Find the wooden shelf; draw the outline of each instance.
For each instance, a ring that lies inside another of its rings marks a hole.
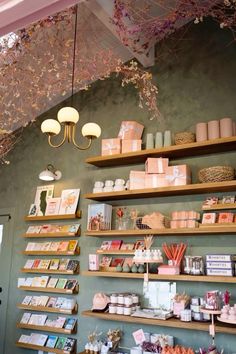
[[[149,279],[152,280],[176,281],[197,282],[220,283],[227,283],[236,284],[236,277],[218,276],[207,276],[181,275],[169,275],[155,274],[149,273]],[[144,279],[144,274],[136,273],[116,272],[110,271],[112,272],[106,271],[82,271],[82,276],[99,277],[119,278],[140,279]]]
[[[27,255],[38,255],[53,256],[51,255],[60,256],[72,256],[79,255],[80,253],[80,249],[81,248],[77,247],[76,251],[67,251],[63,252],[55,251],[22,251],[22,254]]]
[[[36,306],[26,305],[19,303],[17,304],[17,308],[30,311],[42,312],[55,313],[68,315],[72,315],[77,314],[78,310],[78,306],[76,304],[76,307],[72,310],[62,309],[49,307],[43,306]]]
[[[57,232],[53,233],[26,233],[22,235],[22,237],[27,238],[63,238],[61,237],[65,238],[70,237],[68,238],[75,237],[79,237],[80,235],[80,229],[76,234],[74,233]]]
[[[25,329],[36,330],[50,332],[64,334],[75,334],[76,332],[76,324],[73,330],[71,330],[60,328],[53,327],[42,325],[40,326],[28,324],[16,323],[17,328]]]
[[[56,215],[44,216],[46,215],[40,216],[25,216],[24,220],[27,221],[41,221],[58,220],[63,220],[74,219],[81,218],[82,214],[82,211],[80,210],[75,213],[76,214],[70,214]]]
[[[188,235],[186,236],[203,235],[228,234],[236,234],[236,222],[235,225],[231,226],[217,227],[211,228],[207,226],[206,227],[202,226],[201,228],[197,228],[167,229],[145,229],[139,230],[141,229],[127,230],[118,230],[96,231],[86,231],[85,234],[86,236],[101,237],[130,237],[150,235],[163,236],[181,236]]]
[[[232,137],[228,138],[221,138],[207,141],[203,142],[197,142],[181,145],[175,145],[158,149],[152,149],[144,150],[133,152],[114,155],[104,156],[98,156],[89,158],[85,160],[88,163],[95,166],[100,167],[117,166],[144,163],[148,157],[168,157],[172,159],[197,156],[208,154],[217,153],[234,150],[236,149],[236,137]]]
[[[236,203],[232,203],[230,204],[217,204],[208,206],[204,205],[202,206],[202,210],[206,211],[217,210],[225,210],[236,209]]]
[[[117,192],[90,193],[84,195],[84,198],[97,201],[121,200],[130,199],[138,199],[154,197],[163,197],[181,195],[187,195],[200,194],[225,192],[236,191],[236,180],[232,181],[222,182],[202,183],[179,186],[164,187],[144,189],[132,190],[128,190]]]
[[[62,294],[78,294],[78,286],[74,289],[73,290],[69,289],[64,289],[41,287],[36,287],[24,286],[20,286],[18,289],[26,291],[39,292],[57,293]]]
[[[183,322],[177,319],[171,318],[167,320],[150,319],[146,318],[112,314],[106,313],[101,313],[89,311],[82,311],[82,315],[86,317],[98,318],[98,319],[114,321],[129,323],[135,323],[147,325],[152,325],[164,327],[168,327],[185,329],[199,331],[204,331],[209,332],[209,323],[199,322],[193,321],[195,322]],[[236,334],[236,327],[231,327],[233,326],[218,324],[217,322],[215,330],[218,333]]]
[[[96,249],[96,253],[102,255],[134,255],[134,252],[136,251],[132,250],[127,251],[125,250],[102,250],[98,249],[97,251]]]
[[[71,270],[60,270],[42,269],[31,269],[21,268],[21,272],[24,273],[31,273],[54,274],[72,275],[78,275],[79,273],[79,271],[75,271],[75,272]]]
[[[16,346],[22,348],[26,349],[30,349],[39,351],[61,354],[75,354],[76,352],[76,350],[70,351],[66,351],[59,349],[46,347],[44,346],[40,346],[32,344],[16,342]]]

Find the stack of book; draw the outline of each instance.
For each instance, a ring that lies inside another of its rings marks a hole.
[[[61,297],[38,296],[37,296],[25,296],[21,304],[23,305],[36,307],[38,306],[52,308],[66,310],[72,310],[75,308],[76,304],[75,300]]]
[[[43,351],[43,347],[51,348],[55,348],[70,352],[72,352],[73,351],[75,347],[76,341],[74,338],[63,337],[59,337],[54,335],[48,335],[33,333],[29,334],[31,335],[22,335],[19,339],[19,343],[24,343],[31,344],[39,346],[41,346]]]
[[[234,276],[235,274],[235,268],[236,256],[231,254],[210,254],[206,255],[206,275],[225,276]]]
[[[19,278],[18,281],[18,287],[24,286],[31,287],[37,287],[48,288],[65,289],[74,290],[78,283],[78,281],[74,279],[54,278],[52,278],[48,276],[40,276],[42,277],[24,278]]]
[[[75,252],[75,249],[76,251],[78,245],[78,241],[76,240],[69,240],[71,241],[51,242],[30,242],[28,243],[26,249],[24,250],[28,252],[32,251],[36,251],[53,252]]]
[[[23,314],[20,323],[23,324],[39,326],[45,326],[55,328],[59,328],[67,330],[73,330],[76,324],[76,319],[63,317],[58,317],[54,319],[50,319],[47,315],[32,314],[27,312]]]
[[[24,266],[24,269],[36,269],[49,270],[70,271],[75,272],[78,270],[79,266],[79,261],[75,260],[65,259],[54,258],[56,259],[31,259],[27,260]]]

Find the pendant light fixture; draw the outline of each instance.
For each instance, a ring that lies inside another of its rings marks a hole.
[[[83,126],[81,131],[82,135],[88,139],[88,144],[85,146],[81,146],[76,143],[75,139],[76,125],[79,120],[79,114],[77,110],[73,107],[74,83],[75,79],[75,71],[76,49],[77,32],[78,12],[78,5],[76,5],[75,16],[74,42],[73,55],[72,77],[71,90],[71,106],[61,108],[58,112],[57,117],[58,121],[54,119],[46,119],[41,125],[41,131],[48,135],[48,142],[51,147],[57,148],[61,146],[66,142],[71,143],[79,149],[84,150],[88,149],[91,145],[93,139],[98,138],[101,134],[101,129],[99,125],[95,123],[88,123]],[[57,144],[52,144],[52,137],[58,135],[61,130],[63,126],[64,130],[63,138],[61,142]]]

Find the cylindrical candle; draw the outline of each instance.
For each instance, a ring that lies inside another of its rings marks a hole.
[[[223,137],[229,137],[233,136],[233,122],[231,118],[224,118],[220,120],[220,136]]]
[[[196,126],[196,141],[199,142],[208,140],[207,127],[207,123],[201,122],[202,123],[197,123]]]
[[[233,136],[236,136],[236,123],[234,120],[233,123]]]
[[[213,139],[217,139],[220,138],[220,125],[218,120],[213,120],[208,122],[208,138],[209,140]]]
[[[163,147],[163,133],[161,132],[156,132],[155,141],[155,148],[158,148],[156,149]]]
[[[171,132],[170,130],[166,130],[164,133],[164,147],[170,146],[172,145],[171,136]]]
[[[148,133],[146,136],[146,149],[153,149],[154,147],[154,137],[152,133]]]

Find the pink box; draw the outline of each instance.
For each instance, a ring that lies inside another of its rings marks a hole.
[[[109,155],[111,155],[120,154],[121,150],[121,140],[118,138],[112,138],[110,139],[102,139],[102,156]]]
[[[190,168],[186,165],[179,165],[175,166],[171,166],[167,167],[166,176],[169,185],[171,186],[175,186],[186,185],[191,183],[191,172]]]
[[[170,227],[171,229],[186,228],[195,228],[199,226],[199,223],[197,221],[193,220],[171,220],[170,223]]]
[[[168,181],[165,174],[146,174],[145,177],[145,188],[155,188],[169,186]]]
[[[123,139],[141,139],[144,127],[143,125],[135,121],[122,121],[120,129],[118,136],[118,138]]]
[[[180,274],[180,267],[178,266],[174,266],[164,265],[165,264],[158,266],[158,274],[165,274],[165,275],[169,274],[173,275],[171,274]]]
[[[202,224],[211,224],[216,223],[216,213],[214,212],[212,213],[204,213],[202,219]]]
[[[165,174],[168,166],[169,160],[168,158],[147,158],[146,162],[145,163],[145,169],[146,173],[150,174],[154,174],[158,173],[159,174]]]
[[[194,211],[174,211],[173,213],[172,211],[171,218],[173,220],[199,220],[200,218],[200,214],[198,212]]]
[[[186,302],[182,300],[183,301],[178,302],[174,302],[173,305],[173,312],[175,316],[180,316],[180,312],[185,309],[186,303]]]
[[[126,140],[122,140],[121,143],[121,149],[122,153],[126,153],[136,151],[140,151],[142,147],[142,141],[141,139],[135,140],[128,139]]]
[[[144,189],[145,187],[145,172],[143,171],[130,171],[130,177],[129,175],[130,183],[130,190],[139,189]]]
[[[219,213],[218,219],[218,223],[232,223],[234,218],[234,214],[230,212],[223,212]]]

